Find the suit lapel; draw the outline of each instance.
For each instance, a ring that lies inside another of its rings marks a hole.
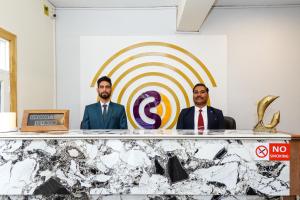
[[[208,129],[211,129],[212,124],[214,117],[214,113],[211,107],[207,106],[207,115],[208,125]]]
[[[195,124],[194,123],[195,108],[195,106],[194,106],[192,107],[191,107],[188,113],[187,119],[191,119],[193,120],[189,120],[189,126],[186,128],[190,129],[194,129]]]
[[[102,111],[100,102],[99,101],[96,105],[96,118],[100,120],[97,120],[98,125],[99,129],[101,127],[103,127],[104,123],[103,116],[102,115]]]
[[[110,127],[108,126],[111,118],[113,116],[114,104],[115,103],[111,102],[110,101],[107,113],[107,115],[105,123],[105,128],[106,128]]]

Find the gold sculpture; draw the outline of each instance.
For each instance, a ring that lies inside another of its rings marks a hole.
[[[265,126],[263,120],[265,112],[267,108],[273,101],[279,97],[280,96],[275,96],[269,95],[265,97],[258,102],[257,110],[258,118],[258,122],[254,129],[255,132],[276,132],[276,128],[275,127],[279,124],[280,120],[280,113],[279,111],[274,114],[270,123],[266,125]]]

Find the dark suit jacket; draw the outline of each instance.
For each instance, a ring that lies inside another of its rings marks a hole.
[[[207,107],[208,129],[225,129],[224,117],[222,111],[218,109],[208,106]],[[177,129],[194,129],[194,116],[195,108],[193,105],[193,107],[182,109],[179,116],[177,123]]]
[[[127,129],[127,119],[124,106],[121,105],[116,103],[110,102],[109,104],[106,121],[105,122],[102,116],[101,104],[98,102],[93,104],[85,106],[85,110],[82,122],[81,123],[81,129]]]

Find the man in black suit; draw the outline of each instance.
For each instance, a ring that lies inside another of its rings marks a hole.
[[[209,129],[213,130],[214,129],[225,129],[224,118],[222,111],[218,109],[208,106],[207,107],[207,103],[209,96],[209,89],[204,85],[206,84],[199,83],[194,86],[193,91],[193,99],[195,106],[188,108],[182,109],[179,116],[177,123],[177,129],[193,129],[196,131],[201,131]]]

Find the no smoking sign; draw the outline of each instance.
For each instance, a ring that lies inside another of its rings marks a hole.
[[[257,157],[262,158],[264,158],[268,156],[268,151],[269,153],[268,147],[264,146],[265,145],[261,145],[257,147],[255,152]]]
[[[259,144],[255,145],[255,160],[264,160],[277,161],[281,161],[290,160],[290,144],[286,143],[269,143],[265,144]]]

